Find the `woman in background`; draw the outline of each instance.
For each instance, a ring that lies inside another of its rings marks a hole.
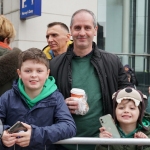
[[[1,15],[0,16],[0,96],[6,91],[10,89],[11,89],[12,85],[14,79],[17,78],[17,71],[16,71],[18,67],[17,66],[18,55],[21,51],[17,48],[15,48],[11,49],[9,45],[10,45],[10,43],[15,37],[15,33],[16,33],[13,25],[5,16]]]

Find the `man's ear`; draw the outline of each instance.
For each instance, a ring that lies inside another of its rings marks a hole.
[[[71,34],[69,32],[67,35],[67,42],[70,41]]]
[[[21,78],[21,72],[18,68],[17,71],[19,78]]]
[[[96,26],[95,29],[95,35],[94,33],[95,37],[97,34],[98,26]]]

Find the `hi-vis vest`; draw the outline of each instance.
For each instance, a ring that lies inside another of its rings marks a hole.
[[[50,60],[54,57],[53,52],[52,53],[50,52],[51,50],[49,45],[48,45],[44,47],[42,51],[45,53],[46,57]],[[72,44],[73,42],[74,41],[70,41],[67,43],[69,47],[69,44]]]

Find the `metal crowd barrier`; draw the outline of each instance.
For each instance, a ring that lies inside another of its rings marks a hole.
[[[55,143],[56,144],[75,144],[77,145],[76,150],[78,150],[78,146],[79,144],[94,145],[99,145],[97,144],[104,145],[109,145],[107,146],[112,145],[150,145],[150,139],[142,138],[89,138],[73,137],[75,138],[64,139],[66,140],[61,140]],[[109,146],[108,149],[109,150]]]

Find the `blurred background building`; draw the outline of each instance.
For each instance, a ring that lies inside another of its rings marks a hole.
[[[141,90],[143,92],[148,95],[148,87],[150,84],[150,1],[148,0],[98,0],[97,13],[98,20],[98,24],[100,27],[100,31],[98,31],[97,39],[97,43],[99,47],[107,51],[118,55],[124,65],[129,64],[133,70],[134,70],[139,84],[138,85],[137,89]]]
[[[148,87],[150,84],[150,46],[149,42],[150,34],[150,0],[86,0],[41,0],[41,16],[29,19],[23,20],[20,19],[20,4],[21,0],[4,0],[0,0],[0,12],[12,21],[17,31],[17,35],[14,41],[11,46],[12,47],[16,46],[23,50],[32,47],[36,47],[42,49],[47,44],[45,36],[46,34],[47,24],[54,21],[60,21],[66,23],[69,27],[70,23],[71,15],[77,10],[83,8],[89,9],[94,12],[97,18],[98,27],[97,37],[93,40],[96,41],[99,48],[104,50],[118,55],[123,65],[128,64],[134,69],[139,84],[137,88],[147,95],[148,95]],[[22,0],[24,2],[29,0]]]

